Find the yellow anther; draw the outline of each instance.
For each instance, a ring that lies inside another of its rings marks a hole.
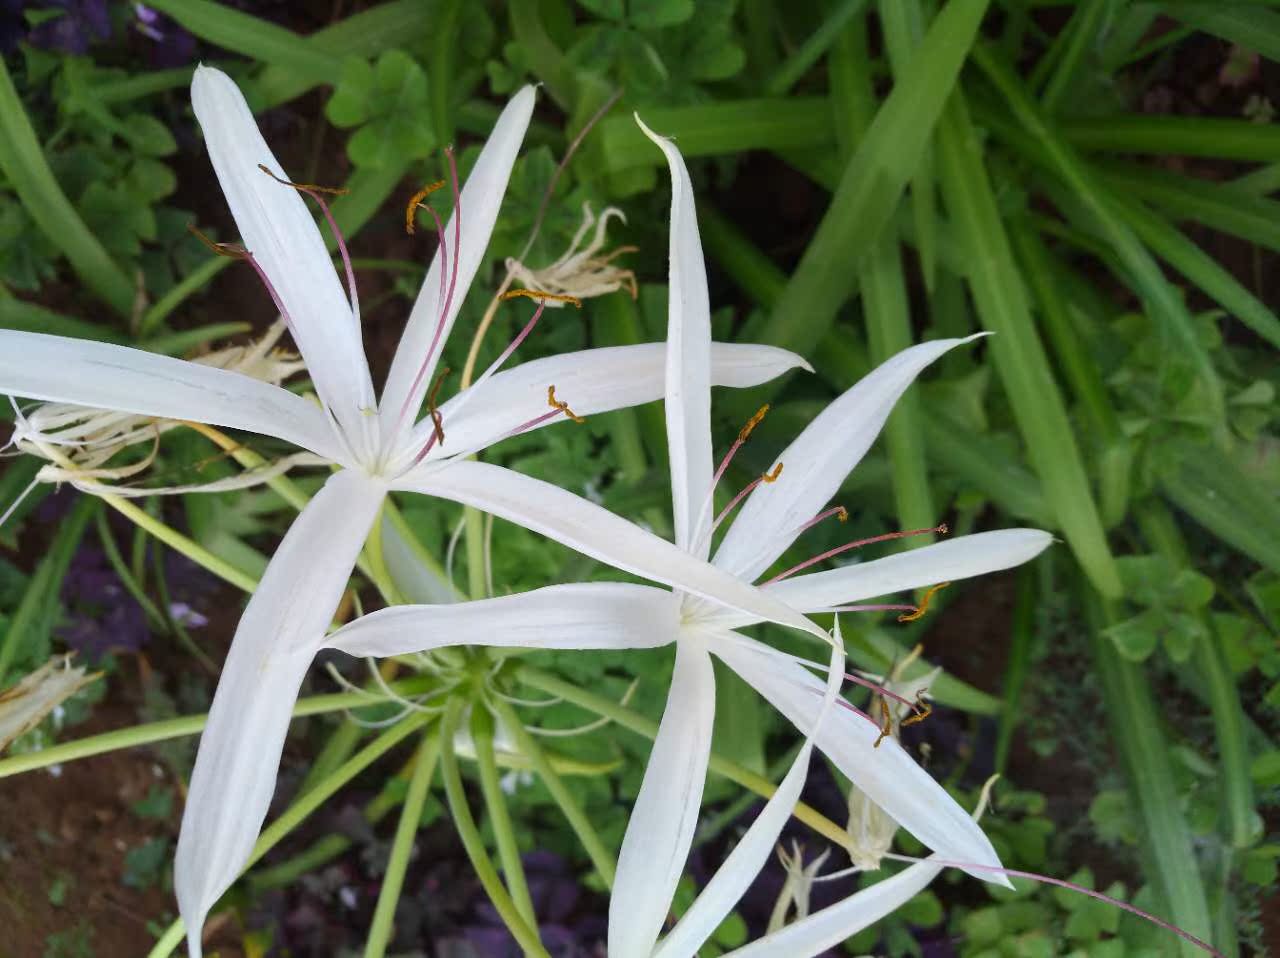
[[[766,483],[773,483],[779,478],[783,470],[783,463],[779,462],[774,466],[772,470],[761,475],[760,480]]]
[[[898,622],[909,622],[917,620],[923,616],[927,611],[930,602],[935,594],[942,589],[950,585],[949,581],[934,586],[927,590],[919,605],[912,612],[903,614],[898,617]]]
[[[437,407],[437,397],[445,379],[451,371],[446,365],[438,376],[429,393],[427,400],[428,411],[433,424],[433,429],[438,443],[443,446],[445,438],[443,429],[442,416]]]
[[[188,224],[188,230],[202,242],[212,252],[217,255],[235,259],[246,259],[249,255],[249,251],[239,244],[214,242],[192,224]]]
[[[766,403],[747,421],[740,431],[737,437],[737,444],[745,443],[753,431],[765,417],[769,411],[770,405]]]
[[[257,167],[278,183],[291,187],[297,190],[315,192],[338,196],[347,194],[351,191],[346,188],[338,188],[321,186],[316,184],[298,183],[284,179],[278,176],[265,165],[260,163]]]
[[[504,301],[522,297],[542,301],[551,301],[571,304],[578,308],[582,305],[580,299],[571,295],[554,293],[533,289],[519,288],[505,292],[501,297]]]
[[[842,506],[838,506],[837,509],[836,516],[839,522],[844,523],[848,521],[849,515],[848,510]]]
[[[883,740],[892,734],[892,717],[886,699],[880,697],[879,702],[882,715],[883,724],[880,728],[880,732],[873,746],[874,748],[878,748]]]
[[[916,701],[913,707],[914,714],[902,720],[900,725],[907,726],[917,724],[922,722],[930,716],[932,712],[932,706],[923,700],[924,690],[916,692]]]
[[[410,198],[405,211],[405,232],[413,236],[415,232],[415,213],[425,198],[445,186],[445,180],[442,179],[426,185],[419,190]]]
[[[585,418],[574,413],[570,408],[568,403],[563,401],[557,400],[555,394],[555,386],[553,384],[548,386],[548,404],[549,406],[562,412],[570,419],[576,423],[580,424],[586,422]]]

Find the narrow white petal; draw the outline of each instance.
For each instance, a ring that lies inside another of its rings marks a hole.
[[[949,794],[911,758],[892,736],[885,738],[877,749],[873,744],[880,735],[874,723],[844,707],[833,709],[814,735],[817,745],[860,790],[918,840],[950,860],[999,868],[1000,861],[983,831]],[[713,651],[803,731],[808,732],[820,713],[824,684],[809,671],[768,646],[738,635],[738,643],[718,643]],[[985,869],[974,868],[969,873],[982,880],[1003,884],[1008,883]]]
[[[976,337],[932,341],[906,349],[883,363],[828,406],[776,460],[785,466],[778,482],[760,484],[747,499],[716,553],[715,564],[752,581],[794,542],[797,530],[828,502],[876,438],[896,402],[923,369],[949,350]]]
[[[728,953],[735,958],[772,958],[777,955],[792,958],[811,958],[838,946],[849,937],[873,925],[903,905],[924,889],[942,870],[941,866],[926,861],[914,865],[774,933]]]
[[[637,115],[635,119],[645,134],[666,156],[672,181],[669,252],[669,305],[667,338],[665,407],[673,496],[674,525],[677,545],[705,559],[709,552],[709,537],[701,535],[701,525],[711,521],[704,506],[709,494],[713,469],[710,429],[710,308],[705,267],[698,229],[692,184],[682,157],[673,142],[654,133]]]
[[[359,437],[367,427],[361,410],[372,410],[375,404],[358,318],[353,313],[317,226],[300,193],[274,180],[258,168],[261,163],[282,179],[289,179],[267,145],[239,89],[230,78],[218,70],[198,65],[192,81],[192,105],[203,132],[209,156],[246,248],[266,273],[290,316],[292,333],[319,394],[351,437]]]
[[[273,793],[281,750],[300,683],[334,614],[356,558],[384,496],[384,488],[351,470],[335,474],[301,513],[281,543],[240,622],[227,657],[200,744],[184,812],[175,861],[175,890],[189,936],[198,940],[207,912],[241,871],[252,850]]]
[[[636,525],[583,498],[551,484],[488,463],[456,460],[445,463],[427,463],[395,481],[393,488],[441,497],[476,507],[529,528],[617,568],[765,619],[800,629],[828,642],[827,634],[786,605],[768,598],[763,592],[694,557]]]
[[[613,649],[658,647],[673,640],[679,628],[679,599],[671,592],[651,587],[619,583],[583,583],[552,586],[500,598],[440,605],[404,605],[380,610],[351,622],[330,636],[326,646],[357,656],[391,656],[457,645],[516,647],[543,649]]]
[[[439,324],[444,303],[441,294],[442,258],[436,253],[401,337],[382,396],[380,412],[385,433],[399,423],[401,410],[407,406],[406,425],[411,425],[433,376],[442,348],[482,259],[499,212],[507,184],[535,104],[535,87],[525,86],[506,105],[461,191],[461,250],[457,260],[456,287],[435,354],[415,390],[414,383],[425,360]],[[454,268],[454,217],[445,226],[450,275]]]
[[[807,776],[814,739],[809,735],[777,790],[670,934],[660,944],[654,958],[686,958],[696,953],[734,907],[768,860],[795,807]],[[833,648],[826,690],[822,700],[818,724],[825,720],[839,691],[844,671],[843,643],[839,641]]]
[[[963,536],[867,562],[852,564],[827,571],[795,576],[761,588],[768,594],[803,612],[812,613],[842,605],[981,575],[1013,567],[1032,559],[1052,543],[1052,534],[1034,529],[1008,529]],[[714,621],[720,627],[738,628],[751,623],[736,613],[727,611],[715,614]]]
[[[487,381],[456,395],[440,407],[446,439],[445,445],[436,447],[443,456],[482,448],[508,435],[516,427],[549,411],[547,388],[554,384],[558,399],[566,401],[577,414],[585,416],[635,406],[663,398],[666,347],[661,343],[595,348],[533,360],[496,374]],[[746,344],[713,343],[711,351],[711,384],[742,389],[762,384],[794,368],[809,368],[798,355],[775,347]],[[410,457],[426,442],[433,425],[426,418],[403,448]],[[557,417],[546,424],[565,421]]]
[[[436,605],[461,601],[463,597],[457,589],[439,570],[426,562],[400,532],[386,512],[381,519],[383,556],[390,578],[399,593],[413,603]]]
[[[0,393],[175,420],[189,420],[282,438],[333,461],[342,461],[346,454],[328,419],[320,408],[280,387],[235,372],[130,348],[87,340],[0,329]]]
[[[675,669],[666,705],[619,855],[615,881],[610,900],[608,940],[609,958],[648,958],[665,921],[694,837],[710,754],[715,698],[714,674],[709,654],[695,641],[677,641]]]
[[[963,536],[868,562],[849,565],[828,571],[796,576],[765,587],[765,591],[801,611],[810,612],[838,605],[985,574],[1017,566],[1035,557],[1053,542],[1052,535],[1044,531],[1023,528],[994,531]]]

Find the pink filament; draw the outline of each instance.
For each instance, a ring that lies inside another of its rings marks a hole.
[[[790,568],[768,580],[761,585],[772,584],[832,557],[862,546],[921,534],[944,531],[944,527],[911,530],[885,534],[851,542],[827,551],[811,558]]]
[[[792,538],[797,537],[820,523],[831,516],[844,514],[847,519],[847,510],[842,506],[834,506],[820,513],[810,520],[802,525],[791,534]]]
[[[858,604],[833,607],[824,611],[833,612],[890,612],[894,611],[912,613],[920,610],[918,606],[905,604]]]
[[[349,293],[349,298],[353,316],[358,321],[358,297],[352,262],[343,235],[337,224],[328,204],[318,192],[302,187],[295,187],[315,200],[319,206],[336,241],[344,266]]]
[[[750,493],[760,484],[764,481],[763,477],[757,477],[734,496],[715,519],[712,526],[712,531],[718,528],[731,511]],[[718,480],[720,473],[723,469],[723,464],[721,470],[716,475]],[[715,483],[713,481],[713,492]]]
[[[266,288],[273,302],[285,323],[286,327],[290,332],[294,334],[294,324],[277,291],[267,275],[254,256],[251,251],[245,250],[237,256],[241,256],[251,265]]]
[[[1072,882],[1035,873],[995,866],[934,858],[924,859],[895,854],[887,854],[883,857],[893,860],[914,863],[930,863],[947,867],[996,872],[1012,877],[1023,878],[1059,887],[1079,893],[1123,910],[1174,934],[1217,958],[1224,958],[1223,954],[1209,944],[1173,924],[1131,904]]]

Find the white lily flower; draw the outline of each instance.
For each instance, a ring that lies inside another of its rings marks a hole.
[[[999,866],[998,857],[982,830],[892,737],[882,743],[876,723],[851,707],[837,709],[819,726],[825,683],[794,658],[736,632],[760,618],[708,602],[677,586],[675,594],[643,586],[589,584],[541,590],[488,603],[490,619],[454,641],[565,649],[648,647],[676,643],[675,670],[665,709],[619,857],[610,910],[609,953],[613,958],[690,957],[722,921],[762,867],[797,799],[809,764],[806,744],[780,788],[707,888],[666,938],[657,944],[694,835],[711,745],[715,690],[711,656],[716,655],[781,711],[892,819],[938,853],[979,866]],[[923,343],[890,359],[836,400],[793,442],[770,473],[752,483],[741,513],[711,563],[749,586],[814,522],[836,510],[819,513],[869,447],[901,394],[929,363],[966,339]],[[645,129],[667,156],[673,180],[666,408],[677,544],[687,557],[700,561],[710,554],[712,492],[729,459],[713,470],[710,419],[712,352],[709,300],[690,180],[675,145]],[[831,611],[849,602],[1008,568],[1036,556],[1052,539],[1039,530],[1017,529],[968,536],[856,566],[792,577],[790,570],[759,589],[803,612]],[[392,655],[422,649],[419,631],[441,611],[436,606],[405,606],[370,614],[332,635],[330,645],[356,655]],[[975,877],[1002,882],[997,873],[974,869]]]
[[[283,439],[338,467],[286,535],[239,623],[202,737],[177,850],[175,886],[192,956],[199,956],[203,918],[246,862],[266,814],[293,702],[384,498],[391,490],[413,491],[471,505],[538,531],[627,571],[768,619],[825,635],[790,608],[580,497],[518,473],[465,458],[495,441],[572,415],[599,412],[659,399],[663,391],[665,349],[662,343],[581,351],[497,371],[519,340],[470,387],[417,421],[444,343],[486,247],[534,103],[535,89],[526,86],[506,106],[459,196],[454,175],[455,210],[405,328],[381,400],[376,401],[363,346],[350,260],[339,237],[349,288],[346,296],[314,220],[263,139],[239,90],[224,73],[200,66],[193,77],[192,100],[212,162],[245,244],[240,254],[257,269],[290,329],[315,384],[319,406],[277,386],[232,371],[103,343],[0,330],[0,393],[172,420],[189,420]],[[729,386],[753,386],[803,364],[794,354],[768,347],[716,344],[711,380]],[[429,628],[448,631],[449,615],[429,619]],[[649,606],[670,602],[669,594],[653,591]]]

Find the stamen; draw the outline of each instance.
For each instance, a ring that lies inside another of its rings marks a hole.
[[[827,551],[788,569],[770,579],[761,585],[769,585],[786,578],[796,573],[835,556],[862,546],[923,534],[931,533],[946,534],[949,530],[945,524],[941,524],[937,527],[896,532],[854,541]]]
[[[445,180],[442,179],[424,186],[411,197],[406,207],[405,214],[405,230],[407,234],[414,235],[416,231],[416,219],[415,214],[418,208],[431,209],[421,203],[425,198],[445,186]]]
[[[920,603],[912,612],[899,616],[898,621],[903,623],[917,620],[923,616],[927,611],[930,602],[935,594],[942,589],[950,585],[950,582],[945,582],[934,586],[927,590]]]
[[[437,397],[445,379],[451,371],[449,367],[445,367],[438,376],[427,398],[427,403],[429,414],[432,420],[434,432],[433,437],[442,447],[445,439],[442,422],[442,415],[437,407]]]
[[[779,462],[770,473],[765,473],[755,479],[738,492],[715,519],[712,525],[712,533],[719,526],[736,506],[761,483],[774,483],[779,477],[783,469],[783,463]]]
[[[931,705],[924,700],[924,690],[919,690],[916,694],[916,701],[912,704],[913,714],[901,720],[900,725],[907,726],[917,724],[922,722],[931,716],[933,709]]]
[[[711,489],[709,495],[713,495],[715,489],[731,461],[738,451],[745,443],[754,430],[766,416],[770,408],[770,404],[765,404],[757,410],[740,430],[735,440],[718,467],[713,477]]]
[[[544,302],[548,301],[565,303],[569,303],[580,309],[582,304],[580,299],[571,295],[553,293],[535,289],[520,288],[509,290],[501,295],[501,299],[505,301],[521,297],[537,300]]]
[[[789,534],[791,538],[797,537],[832,516],[836,516],[840,523],[846,523],[850,515],[845,507],[837,505],[822,512]]]
[[[567,402],[557,400],[555,394],[555,386],[553,384],[548,386],[547,399],[548,405],[557,410],[564,413],[567,417],[576,423],[581,424],[586,422],[585,418],[574,413],[570,408]]]
[[[847,672],[844,676],[845,680],[868,689],[885,698],[890,699],[914,711],[917,707],[916,703],[902,695],[884,686]]]
[[[188,224],[188,230],[217,255],[243,260],[250,264],[266,288],[286,327],[292,332],[294,327],[291,317],[270,279],[250,251],[239,244],[223,243],[216,243],[208,238],[192,224]]]
[[[872,747],[878,748],[884,739],[892,734],[892,720],[887,701],[882,697],[879,701],[883,722],[878,736]]]
[[[328,205],[321,194],[340,196],[348,194],[349,190],[345,188],[324,187],[313,184],[300,184],[279,177],[261,162],[257,167],[278,183],[285,185],[308,195],[317,202],[335,239],[344,265],[353,317],[358,321],[359,307],[353,267],[344,238]]]

